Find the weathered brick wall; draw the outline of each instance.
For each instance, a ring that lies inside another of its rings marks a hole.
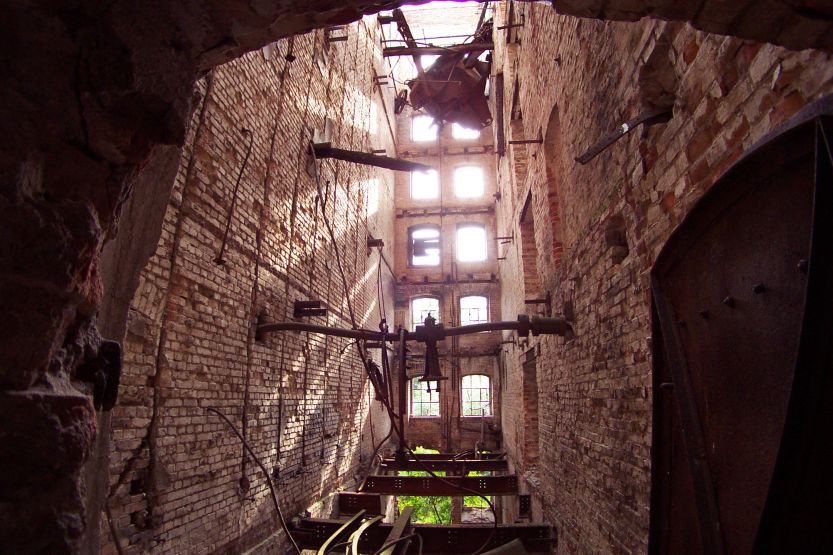
[[[500,320],[500,284],[496,277],[501,246],[494,238],[500,235],[495,224],[495,169],[493,160],[494,144],[491,127],[483,129],[478,139],[454,139],[450,123],[439,130],[437,141],[422,142],[412,141],[411,118],[415,115],[409,106],[396,119],[398,156],[432,165],[438,170],[440,191],[437,199],[411,199],[410,174],[397,173],[395,198],[396,210],[395,235],[396,247],[395,270],[398,277],[396,288],[396,324],[411,327],[410,301],[415,297],[432,296],[439,300],[440,312],[436,320],[447,327],[460,326],[460,298],[467,295],[486,296],[489,300],[489,321]],[[500,339],[499,332],[487,332],[447,340],[439,346],[442,374],[450,379],[441,383],[440,418],[408,418],[408,443],[453,452],[472,449],[481,438],[481,418],[461,417],[461,379],[467,374],[485,374],[490,376],[493,396],[493,413],[499,415],[500,406],[495,398],[500,387],[494,353]],[[408,228],[420,224],[438,224],[441,235],[441,264],[435,267],[410,267],[408,257]],[[483,224],[487,238],[487,259],[482,262],[459,262],[456,258],[456,230],[459,223]],[[454,170],[465,165],[481,166],[484,179],[484,195],[478,198],[457,198],[454,191]],[[497,415],[487,419],[483,435],[486,448],[495,450],[501,446]],[[421,375],[424,371],[422,344],[410,344],[412,359],[408,376]]]
[[[284,61],[289,41],[279,41],[271,51],[255,52],[212,71],[196,85],[200,103],[193,117],[157,250],[144,271],[131,307],[119,406],[114,410],[109,503],[125,552],[182,553],[240,552],[259,544],[258,552],[278,552],[283,542],[262,473],[229,429],[205,408],[218,407],[242,430],[252,447],[275,478],[285,515],[294,515],[364,470],[373,447],[387,432],[388,420],[375,402],[355,351],[346,340],[292,332],[255,338],[256,321],[291,321],[294,300],[321,299],[330,312],[309,322],[351,328],[350,308],[360,327],[376,327],[380,313],[377,251],[368,251],[366,237],[393,237],[393,178],[388,171],[330,160],[321,163],[321,191],[309,171],[308,145],[314,129],[323,129],[325,117],[331,119],[333,146],[356,150],[393,149],[393,138],[374,79],[382,63],[377,24],[369,18],[338,32],[349,40],[329,45],[328,61],[316,61],[325,45],[323,31],[294,38],[295,62]],[[388,319],[393,319],[392,277],[381,272]],[[347,305],[333,246],[339,249],[353,305]],[[337,241],[333,245],[317,203],[322,202]],[[231,217],[222,264],[217,261],[230,213]],[[248,128],[253,136],[251,152],[246,161],[249,138],[240,128]],[[111,537],[102,552],[116,553]],[[383,252],[392,261],[391,241]]]
[[[684,24],[659,22],[615,23],[563,18],[544,5],[515,6],[527,15],[519,46],[508,46],[502,33],[497,36],[496,70],[503,73],[507,140],[522,126],[509,124],[514,82],[518,75],[524,138],[545,138],[544,144],[527,146],[522,154],[511,147],[497,163],[498,188],[504,193],[497,205],[498,230],[522,235],[520,214],[527,190],[531,191],[540,293],[552,292],[554,311],[574,318],[575,339],[537,338],[530,345],[538,350],[537,371],[540,462],[537,472],[528,473],[526,486],[533,492],[533,517],[553,522],[559,535],[559,552],[643,552],[647,545],[649,514],[651,423],[650,299],[647,275],[664,240],[706,190],[756,140],[808,102],[833,89],[833,64],[827,54],[808,50],[798,52],[699,32]],[[527,345],[507,345],[502,421],[505,445],[515,468],[523,468],[523,363]],[[638,128],[583,167],[573,160],[615,127],[652,106],[673,103],[673,120],[646,130]],[[503,313],[523,310],[524,288],[523,241],[516,241],[500,267]],[[514,172],[514,159],[526,162],[526,172]]]

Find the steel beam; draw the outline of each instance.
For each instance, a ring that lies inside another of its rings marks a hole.
[[[406,47],[389,47],[383,49],[383,56],[387,57],[400,56],[440,55],[451,53],[465,53],[475,51],[491,50],[495,47],[493,43],[468,43],[450,46]]]
[[[461,473],[465,474],[469,471],[508,471],[508,464],[506,460],[494,459],[424,460],[419,461],[411,460],[406,460],[398,461],[394,459],[385,459],[381,466],[381,470],[386,471],[424,471],[426,467],[432,471],[437,471]]]
[[[373,516],[382,514],[382,502],[380,494],[372,494],[352,492],[339,492],[338,497],[339,515],[351,515],[356,513],[363,509],[368,516]]]
[[[412,524],[410,532],[419,534],[422,539],[424,555],[469,555],[480,547],[492,533],[493,525],[489,524],[445,525],[432,525]],[[502,524],[497,527],[492,539],[484,549],[492,549],[519,538],[529,553],[551,553],[555,543],[554,530],[547,524]],[[302,518],[291,530],[291,534],[302,549],[317,550],[332,533],[336,531],[343,521],[327,519]],[[359,550],[363,553],[372,553],[379,549],[390,535],[396,524],[381,523],[366,530],[359,541]]]
[[[417,172],[415,171],[423,172],[435,169],[434,167],[427,164],[364,152],[342,149],[333,147],[328,143],[317,143],[312,146],[316,159],[329,158],[333,158],[345,161],[389,169],[396,171]]]
[[[485,495],[516,495],[518,491],[518,483],[516,475],[475,477],[447,476],[442,478],[430,476],[421,477],[415,476],[377,476],[373,475],[366,478],[360,489],[364,493],[375,493],[393,495],[459,496],[480,494]]]

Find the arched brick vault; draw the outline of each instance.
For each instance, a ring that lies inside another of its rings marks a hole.
[[[274,0],[268,3],[227,0],[178,2],[118,0],[110,3],[40,1],[5,3],[0,7],[0,42],[0,121],[4,122],[0,143],[0,235],[4,239],[0,248],[0,418],[4,423],[0,437],[1,545],[17,533],[40,540],[43,552],[76,552],[85,527],[79,472],[92,449],[96,428],[89,398],[71,380],[78,365],[96,355],[103,335],[117,339],[123,332],[127,305],[138,274],[160,230],[152,212],[164,206],[192,105],[192,85],[207,70],[279,38],[329,25],[340,24],[405,3],[401,0],[365,2]],[[820,0],[744,1],[711,9],[706,1],[628,0],[568,0],[555,2],[559,12],[586,17],[631,20],[646,16],[688,21],[703,30],[774,42],[793,48],[815,47],[833,52],[833,8]],[[102,259],[102,248],[115,237],[111,255]]]

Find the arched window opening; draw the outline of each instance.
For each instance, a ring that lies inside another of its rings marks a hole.
[[[455,196],[459,198],[478,198],[483,196],[485,190],[483,168],[475,165],[466,165],[455,168],[454,175],[454,184]]]
[[[411,384],[410,391],[410,416],[415,417],[435,417],[440,416],[440,397],[437,381],[423,381],[418,376],[410,380]]]
[[[484,296],[465,296],[460,299],[460,325],[470,325],[489,322],[488,313],[488,298]]]
[[[411,300],[411,331],[415,330],[416,326],[423,325],[425,320],[429,315],[439,321],[439,299],[432,297],[418,297]]]
[[[436,169],[423,172],[411,172],[411,199],[436,199],[439,195],[439,177]]]
[[[438,266],[440,263],[441,239],[439,226],[432,225],[416,226],[409,229],[409,239],[408,243],[410,264],[413,266]]]
[[[459,262],[477,262],[486,260],[487,256],[487,248],[485,227],[481,224],[468,223],[459,225],[457,232],[457,248],[456,257]]]
[[[489,376],[480,374],[467,375],[463,377],[461,389],[462,395],[462,416],[492,416],[491,399],[490,380]]]

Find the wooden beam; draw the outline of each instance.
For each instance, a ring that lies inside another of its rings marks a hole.
[[[495,47],[493,43],[468,43],[464,44],[441,47],[430,46],[424,47],[389,47],[383,49],[383,56],[388,57],[401,56],[438,55],[453,53],[463,53],[475,51],[480,51],[491,50]]]
[[[316,158],[331,158],[398,171],[415,172],[420,171],[422,172],[436,169],[432,166],[417,162],[384,156],[376,155],[371,153],[335,148],[328,143],[318,143],[313,145],[314,154]]]
[[[516,475],[473,477],[449,476],[440,478],[429,476],[425,477],[411,476],[377,476],[373,475],[366,478],[359,491],[367,493],[377,493],[389,495],[426,495],[433,496],[494,495],[516,495],[518,491],[518,484]]]

